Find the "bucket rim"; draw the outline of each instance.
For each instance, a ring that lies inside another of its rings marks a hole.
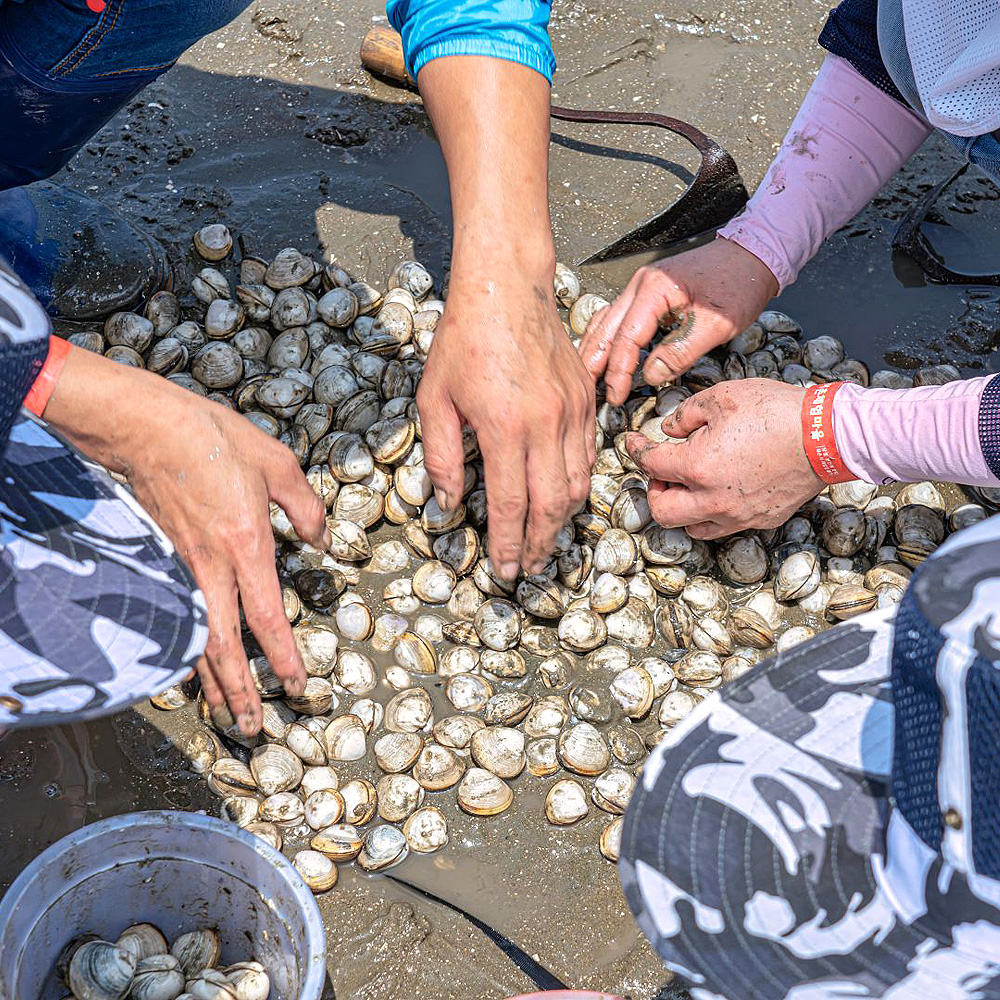
[[[87,824],[61,838],[38,855],[23,869],[0,900],[0,928],[7,925],[10,913],[31,890],[35,877],[45,866],[54,862],[66,850],[68,840],[75,845],[99,838],[122,829],[140,827],[185,827],[223,836],[242,843],[273,865],[286,882],[302,912],[306,938],[304,959],[303,980],[300,984],[299,996],[319,998],[323,989],[326,973],[326,937],[318,905],[313,894],[298,872],[287,858],[261,839],[224,820],[207,815],[176,810],[146,810],[110,817]]]

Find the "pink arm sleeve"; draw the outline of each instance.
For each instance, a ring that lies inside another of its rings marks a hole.
[[[766,176],[742,213],[717,232],[719,236],[734,241],[760,259],[774,274],[781,290],[788,286],[829,235],[852,219],[924,141],[932,129],[925,120],[863,78],[845,59],[828,54]]]
[[[932,479],[978,486],[997,486],[1000,481],[992,474],[983,454],[979,431],[981,402],[984,390],[994,375],[904,390],[863,388],[847,383],[838,392],[833,404],[834,435],[844,464],[858,478],[875,484],[890,480],[909,482]]]

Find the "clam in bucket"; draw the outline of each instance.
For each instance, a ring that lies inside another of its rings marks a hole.
[[[128,925],[145,921],[158,926],[170,941],[184,932],[207,926],[216,929],[222,943],[221,965],[254,959],[264,964],[271,980],[270,1000],[320,1000],[325,980],[325,934],[314,896],[288,861],[263,841],[216,818],[173,811],[149,811],[110,818],[81,828],[51,846],[26,867],[0,902],[0,997],[29,1000],[60,1000],[67,992],[54,971],[61,949],[78,934],[91,932],[113,942]]]

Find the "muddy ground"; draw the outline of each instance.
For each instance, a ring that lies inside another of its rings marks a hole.
[[[256,3],[230,27],[202,41],[87,145],[60,178],[112,204],[168,244],[181,283],[192,266],[187,244],[192,229],[223,220],[262,256],[288,245],[325,254],[377,283],[400,257],[417,256],[441,278],[447,269],[451,226],[444,164],[421,107],[412,94],[370,79],[357,64],[358,40],[382,12],[377,0]],[[759,181],[822,57],[814,40],[828,10],[827,2],[765,4],[762,0],[668,0],[656,5],[558,2],[551,33],[559,65],[553,98],[568,105],[664,112],[691,120],[732,151],[750,188]],[[601,816],[557,833],[539,820],[540,800],[526,791],[507,814],[487,822],[462,818],[447,850],[429,859],[409,860],[393,873],[415,884],[429,886],[505,934],[569,986],[609,989],[638,1000],[653,1000],[668,978],[628,917],[614,870],[595,850]],[[889,250],[892,233],[907,205],[949,170],[954,156],[933,140],[857,220],[833,237],[779,304],[803,323],[808,334],[834,333],[873,367],[952,360],[968,371],[994,367],[1000,290],[929,286]],[[169,716],[147,707],[103,722],[11,736],[0,748],[0,891],[41,848],[96,817],[147,807],[215,808],[201,780],[187,773],[171,739],[191,724],[185,712]],[[461,916],[385,879],[346,871],[341,885],[322,902],[329,940],[330,995],[346,1000],[502,998],[533,984],[489,939]],[[560,258],[574,263],[659,209],[685,185],[696,162],[681,142],[637,128],[558,125],[554,131],[551,177],[552,212]],[[973,178],[947,197],[932,229],[953,262],[972,271],[1000,270],[998,192]],[[632,263],[583,270],[586,288],[611,294],[626,280]]]

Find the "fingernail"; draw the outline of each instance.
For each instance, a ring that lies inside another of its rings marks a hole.
[[[327,551],[332,550],[333,540],[332,531],[327,527],[324,531],[322,540],[323,546]]]
[[[305,687],[304,683],[301,679],[292,677],[284,680],[283,685],[286,694],[297,697],[303,694]]]
[[[239,726],[241,731],[246,735],[252,735],[256,729],[256,720],[254,714],[249,711],[240,715],[239,720]]]
[[[672,377],[672,373],[665,363],[657,358],[653,358],[646,366],[644,372],[644,377],[647,383],[651,385],[660,385]]]
[[[443,511],[447,511],[451,510],[451,503],[447,491],[440,489],[435,489],[435,498],[439,507]]]
[[[526,568],[526,572],[530,575],[537,575],[543,572],[545,568],[545,561],[535,561]]]
[[[498,567],[498,572],[502,579],[509,580],[514,580],[519,572],[519,564],[513,561],[501,563]]]

